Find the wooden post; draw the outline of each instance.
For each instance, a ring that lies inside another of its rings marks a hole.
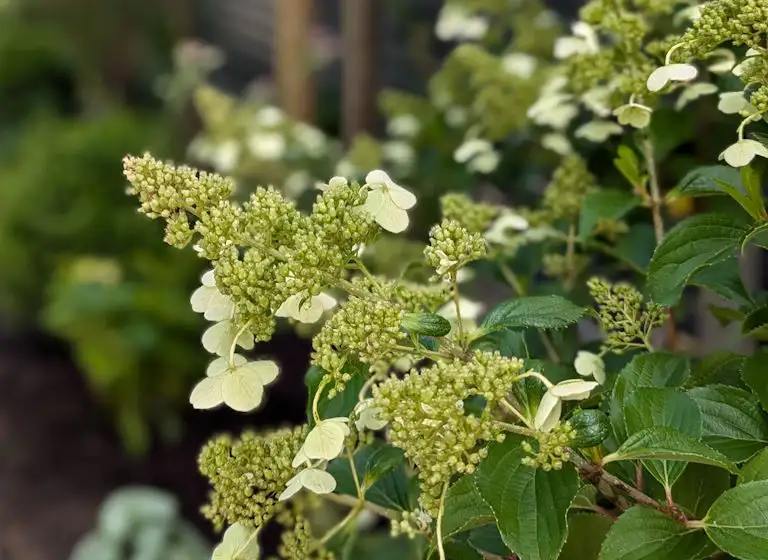
[[[376,32],[376,0],[341,0],[341,13],[343,45],[342,128],[343,139],[348,144],[360,132],[372,130],[376,115]]]
[[[275,0],[275,33],[273,67],[275,73],[280,105],[289,116],[295,119],[310,122],[314,121],[316,110],[316,93],[312,73],[311,54],[309,41],[313,11],[314,0]]]

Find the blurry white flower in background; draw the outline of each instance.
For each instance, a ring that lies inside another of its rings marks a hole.
[[[387,133],[392,136],[410,138],[418,134],[421,128],[421,123],[414,115],[406,114],[401,114],[390,119],[387,124]]]
[[[312,179],[308,172],[302,170],[292,172],[285,180],[284,185],[284,194],[291,199],[298,199],[305,191],[309,189],[312,184]]]
[[[469,114],[467,110],[461,107],[455,106],[447,108],[444,116],[446,123],[451,127],[458,128],[464,125],[469,120]]]
[[[258,126],[271,128],[279,125],[284,122],[285,116],[282,110],[273,106],[264,106],[258,110],[255,116],[255,121]]]
[[[466,164],[470,171],[481,173],[490,173],[494,171],[500,162],[500,155],[493,149],[493,145],[487,140],[475,138],[466,140],[455,150],[453,155],[456,162]]]
[[[743,111],[754,112],[755,108],[751,105],[744,95],[744,91],[735,91],[731,92],[723,92],[719,94],[718,110],[726,114],[737,114]]]
[[[473,15],[460,5],[453,3],[444,4],[438,16],[438,20],[436,24],[435,31],[438,38],[444,41],[472,41],[482,39],[488,30],[489,24],[485,18],[477,15]]]
[[[653,92],[657,92],[664,88],[670,82],[686,82],[695,79],[698,74],[698,69],[694,66],[690,64],[679,64],[668,64],[654,70],[649,76],[646,83],[648,90]]]
[[[293,128],[292,132],[296,140],[310,157],[317,158],[326,153],[328,144],[326,137],[322,131],[315,127],[304,123],[296,123]]]
[[[573,148],[569,140],[564,134],[558,133],[550,133],[542,136],[541,141],[542,147],[564,156],[569,155],[573,153]]]
[[[723,48],[719,48],[714,50],[708,55],[707,59],[714,59],[707,67],[708,70],[716,74],[724,74],[732,71],[733,67],[735,66],[736,60],[735,54],[729,49]]]
[[[530,227],[528,221],[520,215],[510,212],[506,212],[500,216],[495,220],[484,234],[485,239],[491,243],[504,244],[509,240],[508,232],[511,230],[516,233],[527,230]]]
[[[282,134],[277,132],[265,132],[259,131],[251,134],[247,140],[247,145],[250,151],[256,158],[267,161],[276,160],[282,157],[286,149],[286,141]]]
[[[590,25],[584,22],[577,22],[572,25],[572,30],[573,36],[560,37],[556,40],[554,48],[554,57],[561,60],[577,54],[584,54],[597,53],[599,50],[599,44],[596,32]]]
[[[536,69],[536,60],[533,56],[523,53],[511,53],[503,56],[501,60],[502,69],[508,73],[521,78],[527,79],[532,76]]]
[[[604,120],[597,120],[586,123],[578,128],[577,128],[574,134],[577,138],[582,138],[597,143],[605,142],[610,136],[620,134],[624,131],[621,126],[615,122]]]
[[[679,111],[689,103],[703,96],[713,94],[717,92],[718,88],[715,84],[709,83],[703,83],[699,82],[685,87],[676,102],[675,107]]]
[[[621,125],[628,125],[638,129],[645,128],[650,122],[652,114],[651,108],[641,104],[631,102],[617,107],[613,112]]]
[[[383,142],[382,147],[382,155],[385,160],[401,167],[409,167],[414,163],[416,156],[414,151],[411,145],[404,141],[396,141]]]
[[[586,351],[579,351],[574,361],[574,367],[577,373],[583,377],[592,377],[601,385],[605,383],[606,377],[604,360],[599,355]]]

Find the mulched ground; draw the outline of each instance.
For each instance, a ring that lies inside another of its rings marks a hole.
[[[206,482],[196,471],[196,456],[203,442],[214,433],[240,430],[245,427],[300,422],[304,415],[304,393],[303,375],[309,350],[308,343],[290,335],[278,336],[270,342],[268,349],[282,364],[283,373],[270,392],[267,406],[257,414],[246,417],[225,411],[206,413],[192,411],[184,417],[185,433],[177,444],[159,444],[148,455],[132,459],[125,455],[106,415],[93,400],[62,344],[37,334],[0,335],[0,560],[66,560],[76,540],[93,526],[99,504],[112,489],[128,484],[149,484],[169,490],[179,497],[186,517],[212,537],[209,527],[198,511],[206,496]]]

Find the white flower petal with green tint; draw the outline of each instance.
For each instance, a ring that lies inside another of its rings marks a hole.
[[[387,132],[392,136],[410,138],[418,134],[421,128],[421,124],[418,118],[409,114],[401,114],[403,115],[398,115],[389,120],[387,124]]]
[[[685,82],[693,80],[698,74],[698,70],[695,66],[688,64],[668,64],[653,71],[648,78],[646,84],[649,91],[656,92],[664,88],[670,81],[677,82]]]
[[[570,36],[565,36],[557,39],[554,46],[554,57],[559,60],[563,60],[579,54],[585,54],[589,52],[589,48],[586,42],[581,38]]]
[[[578,113],[578,109],[575,105],[569,104],[564,104],[553,108],[546,112],[539,114],[534,120],[535,123],[543,126],[548,126],[558,130],[564,130],[576,116]]]
[[[560,382],[549,390],[554,396],[562,400],[582,400],[588,397],[591,391],[598,386],[598,382],[585,381],[577,379],[571,379]]]
[[[453,157],[455,162],[462,163],[466,163],[475,157],[481,154],[493,151],[493,145],[488,140],[476,138],[472,138],[464,141],[454,152]]]
[[[331,309],[336,306],[337,302],[334,298],[326,294],[321,294],[316,296],[306,297],[301,294],[295,294],[284,301],[274,314],[278,317],[285,317],[292,318],[300,322],[309,324],[316,323],[322,316],[324,312]]]
[[[541,141],[542,147],[563,156],[573,154],[573,148],[570,142],[564,134],[560,133],[550,133],[542,136]]]
[[[342,452],[345,440],[350,432],[349,426],[347,424],[349,418],[343,417],[338,417],[321,420],[309,433],[305,441],[300,450],[304,456],[310,459],[317,459],[330,461],[335,458]]]
[[[585,106],[599,117],[607,117],[611,112],[609,104],[609,98],[612,92],[611,87],[599,86],[589,90],[582,95],[580,99]]]
[[[238,369],[248,372],[258,377],[265,386],[273,382],[277,377],[279,373],[279,367],[273,360],[256,360],[240,365]]]
[[[597,143],[605,142],[611,136],[623,133],[622,127],[613,121],[592,121],[579,127],[575,132],[576,137],[585,139]]]
[[[617,107],[612,113],[617,117],[618,121],[621,125],[628,125],[638,129],[645,128],[650,122],[652,111],[650,107],[635,103],[630,103]]]
[[[446,3],[439,13],[435,29],[436,36],[443,41],[462,40],[472,41],[481,39],[488,30],[489,24],[487,20],[480,16],[474,16],[459,5],[450,3]]]
[[[260,109],[259,109],[255,116],[255,122],[262,127],[275,127],[281,124],[285,120],[285,116],[282,110],[273,106],[266,106]]]
[[[207,410],[221,405],[224,401],[222,381],[226,374],[210,377],[206,377],[197,383],[192,392],[189,399],[190,404],[196,409]]]
[[[505,72],[524,79],[527,79],[531,77],[535,71],[537,65],[536,60],[533,56],[523,53],[509,53],[511,54],[504,55],[501,60],[502,68]]]
[[[389,141],[382,144],[382,155],[385,160],[401,166],[410,166],[414,161],[416,157],[415,151],[411,145],[404,141],[394,140],[396,141]]]
[[[549,432],[556,426],[559,421],[562,410],[562,401],[553,395],[548,390],[543,396],[539,404],[534,420],[534,427],[538,430],[544,432]]]
[[[413,207],[416,203],[416,197],[409,191],[394,182],[387,173],[381,170],[373,170],[366,177],[366,186],[370,189],[366,201],[360,209],[369,214],[382,228],[393,233],[400,233],[407,228],[409,221],[407,210]]]
[[[747,139],[743,139],[727,147],[720,155],[718,159],[725,160],[731,167],[743,167],[747,165],[757,156],[768,158],[768,148],[756,140]]]
[[[286,488],[281,494],[278,499],[278,501],[284,501],[289,499],[299,492],[302,488],[301,482],[300,478],[301,472],[293,476],[286,484]]]
[[[675,109],[680,110],[689,103],[705,95],[709,95],[717,92],[718,88],[715,84],[699,82],[699,83],[691,84],[684,89],[676,102]]]
[[[713,60],[707,67],[708,70],[716,74],[724,74],[730,72],[733,68],[736,62],[735,54],[729,49],[723,48],[719,48],[712,51],[707,58]]]
[[[259,560],[260,556],[260,551],[258,541],[255,534],[256,530],[241,523],[235,523],[226,530],[221,541],[213,551],[211,560]]]
[[[496,170],[501,159],[501,156],[495,152],[491,152],[487,153],[481,154],[470,161],[467,166],[469,171],[478,173],[487,174],[491,173]]]
[[[239,412],[248,412],[254,409],[260,405],[263,398],[264,390],[264,386],[258,372],[253,371],[246,368],[240,367],[229,373],[223,375],[221,380],[222,386],[222,394],[225,404],[230,408]]]
[[[336,487],[336,482],[332,475],[321,469],[309,467],[304,469],[298,473],[286,483],[286,488],[277,500],[282,501],[287,500],[304,488],[316,494],[327,494],[333,492]]]
[[[208,352],[222,356],[228,355],[239,330],[239,327],[230,320],[223,320],[213,325],[206,330],[202,337],[202,342],[203,346]],[[237,338],[237,345],[248,351],[254,347],[254,342],[253,335],[246,330]]]
[[[275,132],[258,132],[251,135],[247,140],[247,145],[252,155],[259,159],[269,161],[276,160],[282,157],[286,149],[286,141],[282,134]]]
[[[511,212],[506,212],[498,217],[491,225],[484,235],[485,239],[490,242],[500,244],[504,244],[509,241],[507,232],[510,230],[517,232],[526,231],[529,227],[529,223],[526,219],[519,215]]]
[[[322,131],[312,126],[305,123],[301,122],[294,124],[292,131],[296,140],[310,157],[317,158],[321,157],[327,150],[328,143],[326,138]]]
[[[375,216],[375,220],[383,229],[392,233],[400,233],[406,230],[409,224],[409,218],[406,211],[394,205],[387,205]]]
[[[719,94],[718,110],[725,114],[738,114],[744,111],[752,112],[754,108],[745,97],[743,91],[734,91],[732,92],[723,92]]]
[[[604,384],[606,378],[605,373],[605,365],[604,361],[599,355],[586,351],[579,351],[574,362],[574,367],[577,373],[583,377],[593,377],[600,385]]]
[[[227,140],[216,146],[210,156],[211,163],[217,172],[224,174],[229,173],[237,164],[241,151],[240,147],[236,141],[232,140]]]
[[[378,408],[373,406],[373,399],[368,398],[361,401],[355,406],[354,412],[357,419],[355,425],[359,431],[368,430],[375,431],[383,428],[389,423],[380,417],[381,412]]]
[[[220,357],[213,360],[209,365],[206,371],[206,376],[210,377],[214,377],[230,371],[230,363],[228,357]],[[247,359],[239,354],[235,353],[232,358],[232,363],[236,368],[247,363]]]
[[[464,321],[474,321],[478,319],[483,312],[485,308],[484,304],[470,300],[461,296],[459,299],[459,307],[461,311],[461,316]],[[449,301],[440,308],[437,312],[437,314],[452,322],[458,319],[455,302]]]

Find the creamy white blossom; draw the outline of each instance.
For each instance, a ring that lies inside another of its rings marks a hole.
[[[612,121],[602,120],[597,120],[586,123],[578,128],[574,133],[577,138],[582,138],[597,143],[605,142],[610,136],[620,134],[623,132],[622,126]]]
[[[269,161],[276,160],[282,157],[286,149],[286,142],[284,136],[278,132],[267,132],[259,131],[251,134],[247,140],[247,145],[250,151],[256,158]]]
[[[337,457],[343,450],[345,439],[350,433],[347,417],[335,417],[321,420],[312,428],[294,459],[292,464],[294,468],[304,463],[308,463],[312,460],[322,460],[329,461]]]
[[[488,22],[484,17],[471,14],[461,6],[454,3],[445,3],[438,16],[438,20],[436,24],[435,31],[438,38],[444,41],[449,41],[453,40],[462,41],[472,41],[482,39],[485,35],[489,26]]]
[[[328,146],[328,142],[324,133],[315,127],[307,124],[299,122],[294,125],[293,130],[293,134],[296,140],[310,157],[316,158],[321,156],[326,153]]]
[[[212,552],[211,560],[254,560],[260,558],[260,550],[255,529],[244,524],[240,523],[235,523],[226,530],[221,541]]]
[[[758,141],[750,139],[741,139],[727,148],[720,154],[719,159],[724,160],[732,167],[743,167],[747,165],[757,156],[768,158],[768,148]]]
[[[507,232],[510,230],[517,232],[525,231],[529,228],[529,224],[527,220],[521,216],[512,212],[505,212],[495,219],[484,235],[485,239],[490,242],[500,244],[504,244],[508,242],[508,236]]]
[[[276,311],[275,316],[280,317],[291,318],[303,323],[316,323],[322,316],[324,312],[334,308],[338,303],[336,299],[325,293],[308,297],[299,294],[295,294],[286,299]]]
[[[309,467],[302,470],[289,480],[286,484],[286,488],[281,494],[278,499],[280,501],[288,500],[303,488],[320,495],[324,494],[328,494],[334,491],[336,487],[336,481],[332,475],[323,470],[318,468]]]
[[[657,92],[664,88],[670,81],[675,82],[687,82],[693,80],[698,74],[698,69],[694,66],[690,64],[680,63],[668,64],[654,70],[649,76],[646,83],[648,90],[653,92]]]
[[[588,397],[591,391],[598,386],[598,382],[585,381],[577,379],[569,379],[556,384],[548,390],[552,395],[562,400],[582,400]]]
[[[619,106],[612,112],[617,118],[618,122],[622,125],[628,125],[638,129],[645,128],[650,122],[652,112],[651,108],[641,104],[635,103],[630,103]]]
[[[470,300],[461,296],[459,299],[459,307],[461,311],[462,321],[476,321],[481,315],[485,308],[484,304]],[[451,301],[443,305],[437,312],[437,314],[452,322],[458,319],[455,302]]]
[[[573,36],[569,36],[558,38],[554,47],[554,56],[558,59],[565,59],[578,54],[586,54],[597,53],[599,50],[599,42],[595,30],[588,24],[584,22],[577,22],[572,25]]]
[[[543,432],[549,432],[556,426],[560,419],[562,411],[562,401],[547,391],[543,396],[540,402],[533,422],[536,429]]]
[[[355,424],[358,431],[369,430],[375,431],[384,428],[388,422],[380,418],[381,411],[373,405],[373,399],[369,398],[361,401],[355,406],[354,413],[357,418]]]
[[[599,117],[606,117],[611,114],[611,111],[609,103],[609,98],[612,92],[612,88],[605,86],[599,86],[591,89],[584,93],[580,99],[585,106]]]
[[[232,317],[236,308],[230,297],[220,293],[216,286],[213,270],[208,270],[202,277],[202,285],[194,291],[190,299],[193,311],[204,314],[205,319],[212,321],[221,321]]]
[[[284,186],[284,192],[287,197],[291,199],[296,199],[307,190],[309,189],[312,183],[311,175],[307,172],[303,170],[298,170],[293,172],[285,179]]]
[[[257,111],[254,121],[261,127],[275,127],[281,124],[285,120],[285,116],[282,110],[274,106],[265,106]]]
[[[555,92],[550,94],[545,94],[528,109],[527,116],[532,119],[534,123],[544,126],[549,126],[558,130],[564,129],[578,113],[578,108],[571,101],[573,97],[569,94]]]
[[[542,136],[541,141],[541,146],[562,156],[570,155],[574,153],[573,147],[567,137],[561,133],[549,133]]]
[[[574,367],[577,373],[583,377],[592,377],[601,385],[605,383],[606,378],[604,361],[601,356],[587,351],[579,351],[574,361]]]
[[[366,185],[370,190],[365,203],[361,208],[370,215],[382,228],[393,233],[399,233],[405,230],[409,223],[408,210],[416,204],[416,197],[409,191],[394,182],[387,173],[381,170],[373,170],[366,177]]]
[[[405,166],[409,166],[413,164],[416,158],[415,151],[411,145],[404,141],[394,140],[396,141],[389,141],[382,144],[382,155],[384,159],[396,165]]]
[[[525,53],[512,52],[503,56],[501,60],[502,69],[509,74],[525,79],[531,78],[536,69],[536,59],[532,56]]]
[[[465,108],[457,106],[447,108],[444,117],[447,125],[453,128],[458,128],[464,125],[467,121],[469,117],[469,113]]]
[[[222,357],[215,360],[207,368],[206,377],[197,384],[190,395],[190,403],[197,409],[208,409],[216,407],[223,403],[232,409],[241,412],[248,412],[258,407],[263,398],[264,387],[274,381],[278,375],[279,369],[275,362],[266,360],[249,362],[242,355],[234,354],[232,361]]]
[[[216,170],[221,173],[227,173],[233,170],[237,164],[240,156],[241,150],[240,145],[234,140],[227,140],[214,147],[210,156],[211,163]]]
[[[723,92],[719,94],[718,110],[725,114],[738,114],[743,111],[754,112],[754,108],[745,97],[743,91],[733,91],[731,92]]]
[[[692,84],[684,88],[681,94],[676,101],[675,108],[679,111],[689,103],[703,96],[712,94],[717,92],[718,88],[715,84],[702,82]]]
[[[418,118],[413,115],[407,114],[402,114],[394,117],[387,122],[387,131],[391,136],[409,138],[413,137],[418,134],[421,128],[421,123]]]
[[[710,59],[714,59],[707,67],[708,70],[716,74],[724,74],[732,71],[733,67],[735,66],[736,60],[735,54],[730,49],[722,48],[718,48],[711,52],[708,57]]]

